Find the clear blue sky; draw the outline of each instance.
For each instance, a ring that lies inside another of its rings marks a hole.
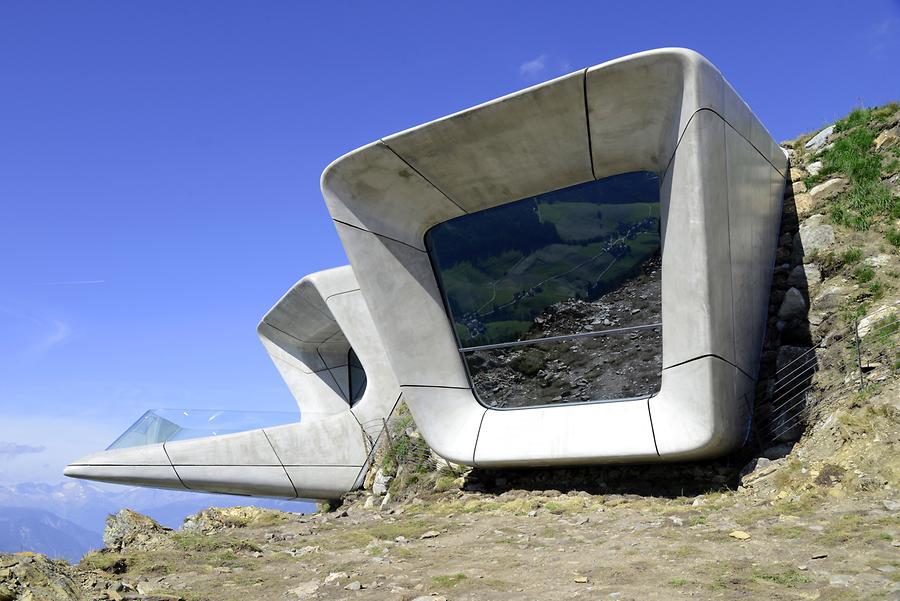
[[[882,0],[862,3],[517,2],[53,2],[4,0],[0,10],[0,482],[59,479],[65,460],[105,446],[148,407],[292,409],[296,406],[255,337],[255,323],[291,284],[307,273],[346,262],[319,193],[319,174],[332,159],[374,139],[558,75],[636,51],[665,46],[686,46],[703,53],[717,65],[778,140],[832,121],[860,103],[877,104],[900,97],[900,4]]]

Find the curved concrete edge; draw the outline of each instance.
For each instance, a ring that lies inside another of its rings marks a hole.
[[[752,388],[753,382],[732,365],[718,357],[703,357],[663,371],[663,390],[677,390],[678,394],[659,394],[649,400],[649,410],[653,425],[656,444],[661,458],[668,460],[696,460],[716,457],[737,449],[744,442],[752,410],[752,401],[748,402],[745,393]]]
[[[337,230],[347,254],[364,281],[362,291],[387,356],[400,385],[426,385],[456,388],[469,388],[469,382],[458,352],[454,335],[447,317],[440,292],[427,254],[402,243],[338,223]]]
[[[322,190],[410,408],[426,439],[439,454],[466,464],[476,422],[478,447],[471,446],[472,463],[482,458],[495,465],[601,461],[603,457],[654,458],[644,444],[638,450],[600,451],[588,441],[568,441],[570,406],[496,412],[480,406],[472,393],[421,237],[429,227],[456,216],[457,210],[475,211],[616,173],[647,169],[661,174],[663,214],[663,362],[668,368],[714,356],[751,374],[761,343],[758,327],[748,331],[745,324],[759,320],[762,293],[745,294],[747,283],[761,280],[732,249],[768,258],[778,229],[776,180],[783,179],[786,158],[743,101],[709,61],[689,49],[660,49],[621,58],[527,89],[383,139],[354,151],[332,163],[322,175]],[[685,408],[698,410],[699,429],[678,440],[678,429],[670,429],[657,458],[704,456],[731,448],[742,440],[745,428],[722,418],[735,397],[734,377],[724,386],[690,387],[664,374],[662,389],[648,404],[655,407],[684,395],[706,395]],[[517,445],[518,427],[533,431],[534,414],[561,420],[525,449]],[[428,387],[457,391],[439,393],[452,399],[444,412],[424,391]],[[433,188],[427,204],[410,201],[427,181]],[[633,436],[645,436],[647,420],[635,417]],[[389,149],[413,170],[394,169],[398,161],[385,158]],[[580,411],[594,421],[602,412]],[[705,411],[724,419],[706,420]],[[743,219],[748,228],[731,226]],[[720,429],[708,435],[707,424]],[[460,433],[456,441],[445,432]]]
[[[63,472],[65,476],[80,479],[118,484],[124,484],[136,486],[178,490],[187,490],[171,465],[112,465],[73,463],[66,467]]]
[[[169,466],[170,462],[162,443],[107,450],[93,453],[72,462],[71,466],[102,465],[123,465],[138,466],[142,465],[159,466]]]
[[[474,465],[474,454],[482,419],[486,410],[479,405],[472,406],[473,397],[470,389],[435,387],[403,386],[402,398],[406,403],[420,432],[434,452],[451,462],[467,465]]]
[[[349,382],[348,353],[352,346],[366,373],[367,383],[362,397],[353,405],[352,414],[359,414],[361,423],[377,420],[387,416],[399,394],[399,387],[374,323],[351,267],[345,266],[311,274],[301,279],[265,314],[257,329],[262,343],[304,414],[334,414],[351,412]]]
[[[633,462],[658,460],[647,399],[627,401],[565,405],[507,411],[489,410],[485,412],[475,451],[474,463],[480,467],[518,467]]]
[[[298,401],[304,421],[237,433],[103,451],[78,460],[64,470],[67,476],[110,482],[228,494],[297,498],[337,498],[360,484],[369,463],[373,443],[400,396],[399,387],[351,268],[347,266],[308,275],[291,288],[265,316],[258,327],[262,343]],[[354,406],[350,407],[348,352],[352,345],[367,375],[367,387]]]
[[[358,480],[361,468],[353,466],[286,466],[285,471],[293,482],[303,482],[302,486],[298,486],[298,498],[311,500],[322,499],[331,499],[338,498],[361,485],[361,481]]]
[[[367,463],[369,450],[366,437],[353,415],[347,412],[304,423],[297,423],[225,435],[105,451],[81,459],[66,468],[64,474],[70,477],[115,483],[216,493],[293,498],[334,498],[353,490],[358,475]],[[313,478],[306,481],[305,474]]]

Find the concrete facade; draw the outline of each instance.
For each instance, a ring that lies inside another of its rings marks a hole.
[[[383,422],[399,400],[399,388],[349,265],[309,275],[294,285],[262,319],[257,329],[263,345],[294,396],[302,413],[300,422],[230,434],[111,449],[74,461],[64,472],[69,477],[165,488],[277,497],[323,499],[338,497],[362,483]],[[347,357],[352,346],[368,376],[363,394],[351,404]]]
[[[722,454],[742,444],[748,430],[787,166],[786,156],[719,72],[704,57],[685,49],[664,49],[641,53],[586,69],[382,139],[339,158],[322,175],[322,190],[407,402],[424,437],[436,452],[453,461],[478,466],[512,466],[695,459]],[[661,177],[663,381],[659,393],[638,400],[507,410],[485,408],[474,396],[423,240],[427,230],[453,218],[588,181],[633,171],[651,171]]]
[[[426,441],[438,454],[457,463],[489,467],[684,460],[717,456],[741,446],[748,432],[765,323],[787,165],[784,153],[720,73],[704,57],[685,49],[661,49],[637,54],[585,69],[373,142],[336,160],[322,173],[322,192],[351,265],[301,279],[265,316],[257,329],[263,344],[304,413],[300,423],[222,436],[112,450],[75,461],[65,472],[69,476],[161,487],[286,497],[331,498],[360,485],[383,420],[402,395]],[[477,399],[426,243],[426,234],[434,227],[460,217],[587,182],[643,170],[659,177],[662,291],[662,367],[660,391],[635,398],[511,409],[490,408]],[[363,398],[352,404],[347,362],[350,347],[357,353],[368,380]]]

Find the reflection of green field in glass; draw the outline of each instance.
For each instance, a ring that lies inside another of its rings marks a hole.
[[[659,217],[659,204],[655,202],[649,203],[638,203],[598,205],[590,203],[558,202],[540,205],[541,221],[553,223],[560,237],[567,241],[583,240],[612,234],[619,223],[636,223],[648,216]]]
[[[515,340],[532,325],[532,321],[496,321],[486,323],[486,333],[477,339],[496,341],[500,340],[505,341]]]
[[[500,272],[506,276],[492,285],[492,278],[471,263],[463,263],[443,273],[444,285],[461,310],[456,317],[461,318],[462,314],[477,310],[483,315],[485,332],[473,339],[463,323],[454,324],[460,339],[465,345],[514,340],[522,336],[532,324],[532,319],[549,305],[572,298],[586,299],[591,286],[599,283],[606,290],[612,290],[634,271],[635,267],[658,251],[660,244],[659,235],[655,232],[641,232],[633,239],[624,241],[631,251],[617,260],[611,255],[602,251],[605,243],[595,243],[587,245],[551,245],[541,249],[521,261],[518,253],[509,253],[506,263],[515,269]],[[540,283],[539,288],[533,291],[533,296],[522,297],[514,304],[502,306],[514,300],[516,294],[533,288]],[[496,273],[500,262],[493,258],[492,272]],[[493,311],[493,315],[484,315]]]

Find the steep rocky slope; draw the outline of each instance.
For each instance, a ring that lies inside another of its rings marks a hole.
[[[757,420],[748,446],[738,454],[705,464],[513,471],[466,470],[433,456],[404,411],[395,415],[364,490],[347,497],[341,506],[308,516],[249,508],[211,509],[190,518],[180,530],[168,530],[139,515],[124,511],[109,520],[103,551],[87,555],[77,567],[26,554],[0,556],[0,599],[433,599],[670,599],[679,597],[777,599],[882,599],[900,596],[900,359],[897,355],[900,258],[900,106],[856,110],[827,130],[784,143],[792,162],[771,297],[769,325],[757,401]]]

